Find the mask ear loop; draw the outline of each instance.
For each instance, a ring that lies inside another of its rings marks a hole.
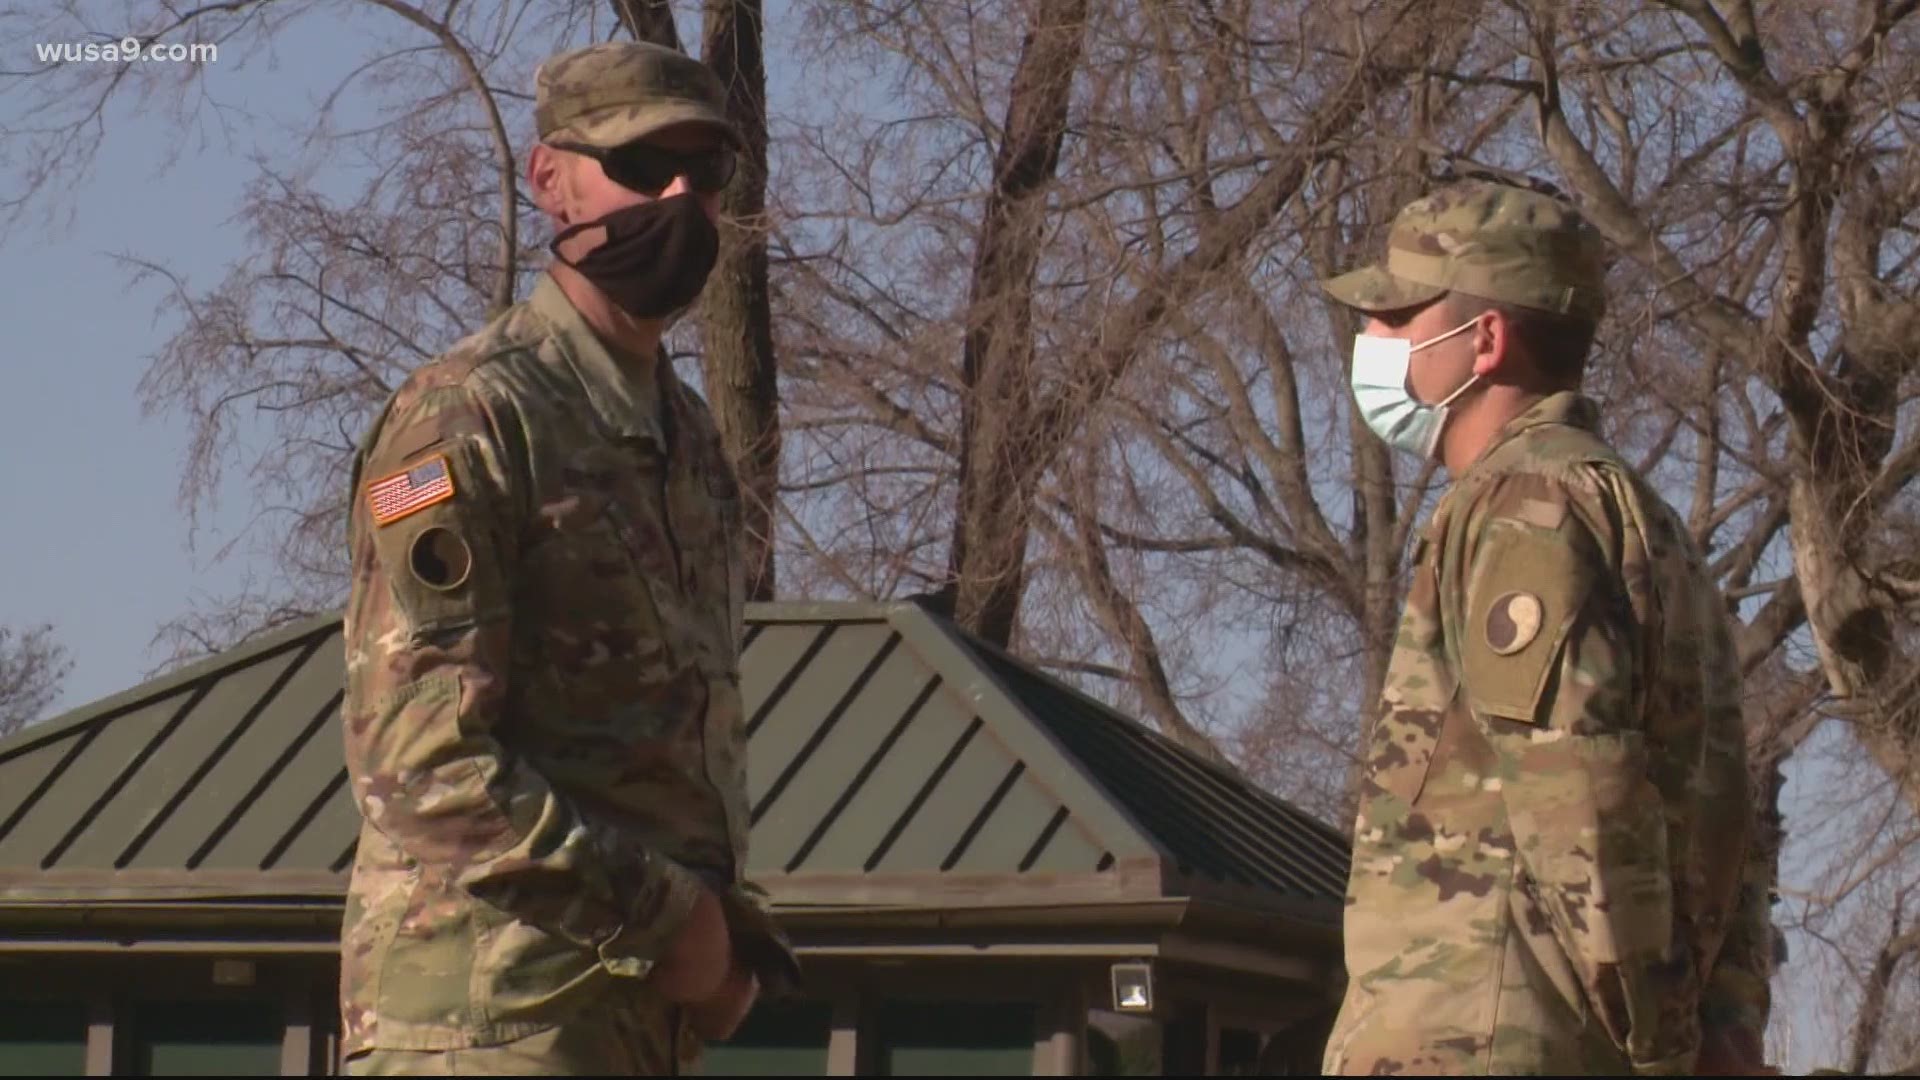
[[[1477,316],[1452,329],[1410,347],[1409,355],[1457,335],[1477,324],[1480,318]],[[1444,410],[1456,399],[1479,381],[1481,376],[1476,371],[1471,377],[1432,408]]]
[[[564,227],[553,236],[548,245],[550,253],[558,260],[569,267],[578,270],[578,263],[561,253],[560,246],[573,237],[594,228],[604,228],[608,230],[607,242],[613,239],[611,227],[601,220],[588,220],[573,223]]]
[[[1475,373],[1459,387],[1434,406],[1435,410],[1443,410],[1449,408],[1451,404],[1469,389],[1478,383],[1481,377],[1478,373]]]
[[[1452,337],[1477,324],[1480,316],[1476,315],[1475,317],[1446,332],[1411,346],[1409,352],[1417,352],[1432,345]]]
[[[1432,408],[1437,418],[1425,450],[1425,457],[1432,459],[1436,453],[1448,420],[1451,418],[1451,404],[1480,381],[1480,377],[1477,373],[1472,376],[1457,389]]]
[[[1432,407],[1438,417],[1428,441],[1424,456],[1429,459],[1433,459],[1450,413],[1450,405],[1470,389],[1480,382],[1482,376],[1477,371],[1457,388]],[[1409,354],[1454,336],[1478,323],[1479,315],[1442,334],[1415,345],[1409,350]]]

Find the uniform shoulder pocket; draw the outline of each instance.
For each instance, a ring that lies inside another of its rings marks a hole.
[[[1578,548],[1570,531],[1516,518],[1502,518],[1489,522],[1481,539],[1467,590],[1466,618],[1459,639],[1464,694],[1477,715],[1536,723],[1539,707],[1567,637],[1593,584],[1592,556]]]
[[[496,522],[490,485],[458,443],[435,443],[369,474],[357,496],[364,499],[376,557],[395,606],[408,631],[415,637],[502,617],[507,609],[506,575],[495,530]]]

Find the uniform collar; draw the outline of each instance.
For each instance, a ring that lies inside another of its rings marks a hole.
[[[1597,434],[1600,418],[1597,405],[1578,391],[1561,391],[1548,395],[1503,425],[1466,471],[1470,473],[1504,446],[1539,428],[1552,425],[1569,426]]]
[[[597,417],[609,434],[619,438],[651,437],[664,447],[665,440],[661,422],[663,372],[657,370],[663,360],[656,360],[646,376],[639,377],[618,363],[549,272],[541,273],[528,300],[532,310],[553,329],[552,340],[582,386]]]

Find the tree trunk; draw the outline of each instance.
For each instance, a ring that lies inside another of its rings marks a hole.
[[[1023,462],[1033,409],[1031,317],[1033,281],[1045,222],[1045,192],[1055,176],[1074,75],[1079,65],[1085,33],[1088,0],[1041,0],[1028,30],[1010,90],[1007,113],[974,261],[963,358],[964,399],[959,487],[949,565],[956,621],[964,628],[1002,647],[1010,647],[1023,589],[1030,509],[1039,475]]]
[[[775,509],[780,454],[779,399],[768,278],[766,199],[768,145],[762,0],[705,0],[702,58],[727,90],[727,114],[744,140],[735,177],[721,197],[721,250],[702,297],[703,377],[707,400],[743,491],[747,600],[770,601],[776,593],[774,549]],[[618,19],[635,38],[683,51],[668,0],[609,0]]]
[[[683,51],[672,15],[670,0],[609,0],[617,19],[636,40],[652,43]]]
[[[1865,1075],[1883,1036],[1888,1004],[1895,977],[1902,961],[1908,954],[1920,949],[1920,929],[1912,927],[1902,928],[1902,907],[1896,902],[1888,940],[1877,956],[1864,986],[1862,1002],[1852,1029],[1847,1072],[1852,1075]]]
[[[745,516],[748,599],[762,602],[775,597],[774,532],[780,455],[779,398],[768,279],[766,194],[768,141],[763,36],[764,18],[761,0],[706,0],[703,57],[727,89],[727,112],[745,141],[737,175],[722,197],[722,244],[718,261],[703,295],[704,375],[706,391],[725,447],[742,483]]]

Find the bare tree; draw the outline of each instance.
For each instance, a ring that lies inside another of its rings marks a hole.
[[[0,739],[12,734],[40,719],[46,710],[59,696],[64,678],[71,671],[71,662],[64,646],[54,639],[51,625],[43,624],[22,632],[0,625]]]
[[[182,616],[161,630],[178,660],[223,648],[246,636],[341,603],[347,586],[343,547],[348,471],[360,438],[381,402],[411,371],[523,295],[538,250],[529,204],[517,188],[520,153],[530,139],[529,76],[540,55],[586,31],[600,10],[583,2],[506,21],[500,8],[415,6],[403,0],[353,0],[352,4],[222,4],[176,13],[170,7],[86,9],[77,4],[9,9],[0,21],[24,40],[71,40],[75,24],[149,39],[218,41],[230,56],[256,53],[306,19],[351,16],[366,26],[368,53],[303,125],[277,134],[277,156],[263,159],[236,214],[250,237],[248,252],[212,288],[191,288],[156,252],[125,255],[135,280],[161,286],[160,308],[178,328],[153,356],[140,388],[147,409],[184,415],[192,425],[179,499],[196,530],[233,461],[244,462],[254,501],[251,526],[219,553],[223,557],[248,544],[269,557],[279,574]],[[110,104],[135,93],[150,108],[172,105],[186,120],[224,107],[192,81],[171,85],[150,82],[162,65],[53,65],[14,78],[30,112],[0,135],[30,168],[16,177],[27,196],[56,176],[85,169],[104,138],[86,137]],[[330,197],[312,182],[324,163],[362,169],[367,181],[345,201]],[[345,126],[338,111],[369,99],[405,102],[388,122],[368,128]]]
[[[728,113],[746,143],[739,175],[723,195],[723,244],[720,258],[701,301],[704,384],[725,447],[741,478],[744,497],[749,599],[772,600],[776,594],[775,511],[781,456],[780,401],[770,295],[767,216],[768,128],[763,5],[760,0],[705,0],[702,56],[726,85]]]
[[[1794,824],[1801,858],[1784,865],[1776,919],[1795,941],[1793,962],[1779,985],[1794,1013],[1814,1024],[1826,1036],[1815,1057],[1852,1075],[1889,1071],[1920,1052],[1919,971],[1913,961],[1911,939],[1916,881],[1920,881],[1920,816],[1905,801],[1899,784],[1860,748],[1851,727],[1836,717],[1795,748],[1794,759],[1800,779],[1788,821]],[[1817,685],[1823,682],[1816,666],[1810,676]]]
[[[1821,987],[1854,986],[1831,1061],[1902,1062],[1912,900],[1887,921],[1907,860],[1902,814],[1918,809],[1915,620],[1920,598],[1917,390],[1920,0],[1628,4],[1372,0],[1350,11],[1304,0],[1024,0],[987,9],[959,0],[702,0],[412,6],[404,0],[335,0],[392,36],[339,90],[397,104],[390,123],[355,133],[318,123],[306,153],[263,170],[243,209],[252,247],[214,289],[191,290],[149,254],[133,255],[182,322],[148,373],[149,403],[196,419],[182,495],[197,510],[249,435],[261,528],[284,576],[176,627],[210,650],[248,630],[338,602],[344,466],[373,409],[395,381],[523,290],[541,243],[512,165],[530,137],[526,77],[553,47],[621,34],[674,43],[694,24],[750,145],[701,319],[671,342],[673,357],[694,357],[750,496],[757,596],[914,597],[1341,823],[1350,820],[1353,771],[1397,630],[1409,547],[1439,491],[1433,469],[1391,455],[1349,408],[1347,356],[1356,321],[1318,293],[1318,280],[1374,256],[1396,208],[1446,179],[1483,174],[1562,193],[1612,240],[1611,305],[1585,390],[1603,405],[1608,434],[1683,511],[1738,622],[1761,839],[1781,864],[1782,922],[1829,956]],[[104,140],[100,103],[130,91],[191,106],[193,82],[157,84],[149,71],[74,67],[16,76],[33,116],[4,132],[14,212],[44,206]],[[103,7],[101,32],[263,42],[323,7],[282,0],[193,9]],[[1787,769],[1846,771],[1833,801],[1781,817]],[[346,202],[327,200],[304,179],[321,157],[377,165]],[[22,8],[2,22],[16,39],[71,39],[74,8]],[[769,100],[779,67],[805,92]]]
[[[1914,926],[1906,910],[1912,894],[1902,893],[1891,914],[1888,935],[1874,956],[1865,979],[1861,1005],[1849,1036],[1850,1042],[1846,1070],[1852,1075],[1865,1075],[1890,1041],[1888,1035],[1896,1034],[1890,1021],[1894,1016],[1911,1015],[1910,1011],[1892,1012],[1890,1004],[1895,995],[1896,980],[1911,956],[1920,953],[1920,927]],[[1917,1033],[1909,1022],[1897,1034],[1896,1053],[1888,1064],[1913,1061],[1920,1046],[1913,1040]]]
[[[156,252],[126,255],[135,282],[161,285],[161,307],[180,327],[155,355],[140,387],[147,409],[186,416],[193,428],[179,499],[196,531],[233,461],[245,461],[255,501],[252,524],[216,554],[223,559],[251,544],[279,573],[172,620],[159,633],[176,663],[341,603],[347,587],[342,548],[350,460],[376,408],[409,371],[474,331],[524,293],[543,262],[544,226],[518,185],[519,165],[532,138],[530,80],[536,63],[554,51],[625,32],[679,46],[672,8],[658,0],[581,1],[520,11],[511,5],[415,5],[406,0],[208,5],[181,14],[166,6],[95,11],[71,0],[56,10],[38,4],[0,11],[0,22],[24,40],[72,40],[77,25],[108,36],[212,41],[240,55],[336,8],[368,27],[369,56],[342,79],[311,124],[277,134],[285,157],[264,162],[237,213],[253,238],[250,253],[213,289],[191,289]],[[708,42],[729,92],[729,110],[749,141],[740,179],[725,196],[725,251],[705,304],[704,386],[750,495],[748,525],[756,540],[752,588],[763,599],[774,587],[766,524],[778,444],[761,217],[767,164],[759,4],[716,0],[707,5]],[[18,213],[58,198],[59,180],[90,168],[107,104],[135,97],[151,106],[172,103],[186,119],[223,107],[188,81],[167,86],[146,73],[163,66],[53,65],[2,75],[27,102],[19,123],[0,133],[22,163],[6,206]],[[323,162],[365,165],[369,180],[343,204],[324,195],[309,181]],[[334,112],[365,97],[399,105],[392,121],[368,129],[342,126]]]
[[[616,18],[627,34],[636,40],[649,42],[684,51],[671,3],[667,0],[609,0]]]
[[[1318,782],[1352,761],[1398,619],[1406,545],[1432,494],[1432,474],[1391,461],[1344,404],[1344,346],[1355,325],[1314,293],[1313,280],[1372,256],[1392,209],[1446,178],[1475,173],[1559,191],[1586,210],[1615,243],[1614,301],[1587,390],[1604,404],[1609,431],[1686,514],[1739,621],[1762,848],[1776,856],[1790,834],[1777,806],[1786,761],[1823,725],[1846,723],[1890,778],[1909,783],[1911,689],[1898,667],[1913,530],[1912,334],[1901,335],[1914,293],[1913,166],[1914,35],[1907,4],[1776,5],[1758,30],[1743,5],[1726,5],[1737,46],[1717,45],[1714,8],[1502,3],[1483,8],[1472,35],[1434,40],[1401,77],[1371,87],[1362,110],[1308,139],[1285,95],[1322,92],[1317,74],[1380,58],[1383,39],[1314,25],[1312,9],[1228,4],[1089,5],[1059,150],[1040,142],[1044,197],[1020,187],[1018,206],[1047,208],[1040,225],[1009,231],[1015,192],[1000,173],[1020,143],[1014,90],[1053,8],[1029,3],[1023,39],[943,5],[824,5],[815,12],[830,61],[887,83],[897,106],[850,122],[848,108],[795,127],[801,180],[783,208],[780,326],[802,377],[791,399],[790,495],[834,493],[792,511],[798,540],[783,557],[811,588],[884,593],[928,587],[966,623],[990,635],[1007,626],[1021,650],[1132,705],[1190,743],[1231,733],[1232,755],[1247,770],[1344,820],[1348,784]],[[1304,147],[1304,182],[1252,231],[1230,273],[1199,275],[1168,304],[1165,268],[1291,147]],[[1790,118],[1756,104],[1751,61],[1777,55]],[[1806,600],[1833,580],[1864,638],[1839,634]],[[1043,400],[1088,402],[1059,430],[983,431],[1047,412]],[[983,237],[1039,237],[1033,255],[985,263]],[[1884,663],[1876,683],[1834,665],[1846,651]],[[981,287],[982,265],[1023,267],[998,291]],[[1104,347],[1126,358],[1109,382],[1098,363]],[[953,368],[953,354],[1014,360]],[[1850,573],[1873,587],[1848,595]]]
[[[961,361],[962,409],[958,496],[948,557],[953,579],[955,613],[961,624],[1001,646],[1010,643],[1017,620],[1034,482],[1032,434],[1035,407],[1033,312],[1035,281],[1047,217],[1046,197],[1058,166],[1072,90],[1086,36],[1089,6],[1086,0],[1039,0],[1033,7],[1011,82],[973,261]]]
[[[1390,98],[1431,47],[1463,39],[1473,5],[1382,5],[1354,26],[1306,6],[1029,3],[1017,40],[1003,20],[982,21],[963,5],[818,4],[818,38],[843,43],[832,62],[894,64],[912,121],[799,128],[807,204],[786,207],[781,319],[805,375],[788,428],[810,448],[796,463],[798,484],[812,490],[856,456],[912,463],[910,472],[849,486],[828,529],[860,548],[881,547],[895,573],[931,587],[932,599],[970,630],[1073,671],[1115,674],[1173,737],[1212,754],[1213,741],[1186,718],[1154,627],[1117,580],[1108,550],[1179,548],[1180,543],[1117,529],[1082,498],[1095,487],[1060,486],[1079,452],[1145,395],[1155,424],[1167,424],[1163,362],[1191,329],[1190,308],[1204,308],[1297,231],[1303,194],[1317,171],[1352,147],[1356,123]],[[827,561],[822,580],[864,561],[805,528],[795,559]],[[1308,537],[1323,564],[1345,563],[1345,550],[1324,531]],[[1122,663],[1102,664],[1084,626],[1105,627]],[[1322,36],[1362,42],[1355,55],[1332,60],[1313,44]],[[1020,605],[1033,587],[1062,599],[1026,619]],[[1305,499],[1304,448],[1281,471]],[[1394,591],[1386,580],[1373,600],[1379,622],[1390,620]],[[1057,566],[1070,587],[1034,579]],[[1398,573],[1392,559],[1379,559],[1383,579]],[[1224,547],[1253,546],[1244,532]]]
[[[1670,325],[1745,388],[1766,393],[1748,449],[1770,481],[1755,492],[1773,504],[1744,550],[1764,550],[1767,527],[1791,530],[1793,573],[1773,582],[1768,601],[1749,623],[1744,658],[1751,669],[1806,621],[1830,689],[1854,717],[1863,741],[1920,806],[1914,663],[1904,647],[1913,599],[1911,482],[1920,463],[1920,439],[1902,435],[1898,419],[1920,357],[1910,216],[1920,201],[1920,156],[1904,133],[1917,84],[1915,3],[1863,0],[1844,15],[1823,5],[1778,5],[1761,20],[1748,0],[1713,7],[1701,0],[1676,0],[1644,20],[1659,24],[1670,60],[1651,60],[1625,81],[1631,93],[1659,94],[1650,81],[1669,68],[1685,68],[1690,97],[1712,101],[1727,117],[1724,127],[1658,177],[1638,173],[1660,155],[1607,85],[1610,63],[1593,59],[1590,41],[1621,23],[1626,37],[1637,20],[1537,3],[1524,14],[1542,144],[1573,191],[1611,240],[1648,274],[1647,317]],[[1732,217],[1702,246],[1686,251],[1675,212],[1698,212],[1688,181],[1726,184],[1742,196]],[[1569,116],[1570,83],[1578,80],[1590,115],[1577,125]]]
[[[768,141],[763,4],[758,0],[704,0],[704,58],[726,88],[728,113],[745,143],[738,176],[722,195],[722,244],[719,258],[701,299],[702,373],[722,442],[742,481],[747,539],[747,588],[750,601],[773,600],[777,581],[774,534],[780,456],[779,393],[768,280],[768,220],[766,212]],[[617,17],[635,38],[684,51],[670,4],[663,0],[612,0]]]

